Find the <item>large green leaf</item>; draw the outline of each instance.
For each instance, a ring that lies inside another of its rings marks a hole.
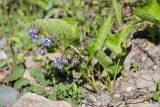
[[[73,20],[71,25],[71,19],[70,22],[68,21],[63,20],[59,19],[38,19],[34,21],[30,24],[32,24],[36,27],[39,28],[41,34],[47,36],[45,35],[49,35],[51,34],[56,35],[59,40],[64,42],[65,43],[73,45],[75,45],[79,44],[79,37],[76,35],[74,34],[76,34],[75,27],[77,25],[73,26]]]
[[[46,82],[44,78],[44,74],[41,72],[43,71],[37,68],[29,68],[29,71],[32,76],[36,78],[37,82],[41,85],[45,86],[46,84]]]
[[[95,52],[101,50],[104,45],[105,41],[106,41],[107,37],[109,34],[111,30],[113,22],[112,14],[110,14],[110,15],[103,23],[98,31],[97,37],[94,42],[94,46],[93,47]]]
[[[104,69],[108,70],[107,69],[114,64],[111,58],[106,55],[103,51],[98,51],[95,55],[95,57],[104,68]]]
[[[89,43],[88,44],[86,47],[88,51],[89,52],[91,57],[93,57],[96,51],[97,51],[101,50],[104,45],[105,41],[106,41],[107,37],[109,34],[111,30],[113,21],[112,14],[109,15],[109,16],[103,23],[98,31],[97,36],[95,39],[96,40],[93,40]]]
[[[74,38],[75,37],[78,37],[78,33],[77,35],[78,31],[77,30],[78,22],[74,20],[71,18],[63,18],[63,20],[69,24],[71,29],[73,33]]]
[[[158,82],[158,89],[160,92],[160,79]]]
[[[105,44],[114,54],[118,56],[122,56],[126,54],[125,53],[126,43],[129,35],[129,33],[130,35],[133,30],[133,25],[130,25],[124,28],[116,34],[113,34],[109,35],[106,41],[106,44]]]
[[[116,18],[119,25],[121,26],[122,21],[121,10],[120,3],[116,0],[112,0],[112,4],[115,11]]]
[[[152,22],[156,24],[160,24],[160,13],[159,15],[160,7],[160,3],[159,5],[158,0],[147,0],[147,1],[144,5],[137,8],[136,9],[135,14],[136,12],[136,16],[137,15],[141,18],[147,21],[148,21]]]
[[[120,65],[118,65],[118,69],[117,70],[117,65],[113,62],[111,58],[106,55],[103,51],[98,51],[95,55],[96,58],[101,65],[102,65],[106,72],[109,72],[110,76],[113,77],[115,73],[117,74],[121,71],[123,67]]]
[[[18,67],[12,71],[12,74],[11,74],[5,78],[7,79],[5,80],[12,81],[16,80],[22,77],[24,73],[25,68],[24,70],[24,68],[20,66],[21,67]]]
[[[160,91],[156,91],[158,92],[154,92],[152,96],[153,99],[157,101],[159,101],[160,99]]]
[[[117,66],[117,64],[112,65],[114,66],[107,67],[109,68],[105,71],[109,72],[110,76],[110,77],[114,77],[115,73],[117,75],[118,74],[122,71],[123,67],[122,65],[118,65],[118,69]]]
[[[19,79],[19,80],[15,82],[14,87],[14,88],[18,89],[22,87],[23,86],[25,86],[29,84],[29,80],[26,79],[26,78],[23,78]]]

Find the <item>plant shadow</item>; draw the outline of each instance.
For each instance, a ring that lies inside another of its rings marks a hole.
[[[155,45],[159,45],[160,43],[160,28],[158,26],[154,25],[153,26],[149,25],[143,30],[138,31],[133,34],[133,38],[131,39],[138,39],[136,38],[145,39],[155,44]]]

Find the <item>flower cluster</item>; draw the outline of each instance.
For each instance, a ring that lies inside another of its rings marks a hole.
[[[42,40],[42,44],[41,45],[38,49],[40,54],[43,55],[45,55],[47,52],[45,48],[46,45],[48,47],[53,45],[53,44],[52,40],[56,37],[52,35],[49,36],[49,38],[43,36],[39,34],[39,31],[35,26],[31,25],[28,30],[28,32],[30,39],[32,39],[33,42],[36,42],[39,38],[43,38],[40,40]]]
[[[53,63],[56,68],[61,69],[65,66],[64,65],[68,64],[68,60],[62,57],[58,57],[58,58],[52,60]]]
[[[37,28],[33,26],[30,26],[29,30],[28,28],[28,34],[29,32],[30,40],[31,38],[33,42],[36,42],[37,41],[39,36],[38,35],[39,32]]]
[[[53,45],[54,47],[53,41],[53,39],[55,44],[56,42],[56,36],[52,34],[51,34],[46,37],[44,35],[40,35],[40,33],[39,29],[38,29],[34,26],[33,25],[29,27],[28,32],[30,39],[32,39],[33,42],[35,42],[39,39],[41,39],[41,43],[38,48],[39,53],[43,56],[44,55],[46,54],[48,49],[52,48]],[[56,59],[50,60],[53,62],[54,66],[60,70],[62,70],[66,64],[70,63],[73,66],[71,67],[76,67],[79,63],[79,59],[74,57],[76,56],[74,51],[70,48],[66,48],[65,50],[61,51],[62,52],[62,56],[60,57],[54,58]]]
[[[42,44],[45,46],[52,46],[53,44],[53,42],[48,38],[42,38]]]

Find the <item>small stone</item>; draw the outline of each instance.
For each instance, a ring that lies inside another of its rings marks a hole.
[[[121,95],[119,94],[114,94],[114,97],[117,98],[121,97]]]
[[[140,89],[146,88],[150,91],[152,91],[156,90],[156,85],[158,84],[154,83],[153,79],[154,81],[153,77],[155,74],[151,76],[147,74],[143,73],[145,74],[141,75],[141,79],[140,76],[136,81],[137,88],[142,88]],[[144,69],[143,71],[145,71]],[[147,71],[146,70],[146,72],[147,72]]]
[[[7,45],[6,39],[0,39],[0,49],[6,49]]]
[[[25,64],[26,68],[33,67],[37,67],[38,68],[42,65],[40,63],[35,61],[33,58],[33,56],[29,56],[25,57]]]
[[[133,89],[134,88],[130,86],[126,88],[126,92],[131,92]]]
[[[18,91],[8,86],[1,86],[0,89],[0,104],[2,104],[4,106],[11,107],[12,104],[17,100],[18,92]]]
[[[109,93],[107,92],[100,91],[100,92],[97,97],[97,99],[103,102],[105,102],[105,104],[106,104],[110,103],[112,99]]]
[[[142,56],[141,60],[144,61],[148,58],[144,55],[145,56]]]
[[[72,107],[68,102],[64,101],[51,101],[48,99],[44,97],[38,95],[34,93],[27,93],[24,95],[14,104],[13,105],[12,107]]]
[[[5,77],[4,71],[2,70],[0,70],[0,81],[2,81]]]
[[[0,60],[6,60],[7,58],[7,56],[5,52],[4,51],[0,51]]]
[[[30,74],[28,70],[25,70],[25,72],[23,76],[23,78],[24,78],[28,79],[31,85],[35,85],[36,83],[36,79],[30,75]]]

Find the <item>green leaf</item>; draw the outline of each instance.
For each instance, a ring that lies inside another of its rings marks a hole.
[[[124,66],[118,65],[118,69],[117,70],[117,65],[115,63],[115,65],[108,67],[107,72],[109,72],[110,76],[110,77],[114,77],[115,73],[116,75],[120,73],[123,67]]]
[[[109,34],[111,30],[113,22],[112,14],[109,15],[109,16],[103,23],[98,31],[97,36],[95,39],[96,40],[93,40],[90,42],[89,43],[86,47],[86,48],[90,54],[91,57],[93,57],[96,51],[98,51],[102,49],[107,38],[107,37]]]
[[[114,63],[111,58],[106,55],[103,51],[98,51],[95,56],[98,61],[103,67],[106,71],[107,73],[108,71],[110,75],[111,73],[111,77],[114,76],[115,72],[117,74],[121,71],[123,67],[120,65],[119,65],[117,70],[117,65],[115,64]]]
[[[95,57],[104,68],[106,70],[111,66],[114,64],[111,58],[106,55],[103,51],[98,51],[95,55]]]
[[[22,77],[24,73],[24,69],[25,70],[22,66],[20,67],[18,67],[12,71],[12,74],[6,77],[6,80],[11,81],[17,80],[18,79]]]
[[[125,54],[126,43],[129,35],[129,33],[130,35],[133,30],[133,25],[130,25],[124,28],[116,34],[112,34],[108,36],[105,46],[106,45],[115,55],[120,56],[124,56]]]
[[[69,24],[71,29],[73,33],[74,38],[75,37],[78,37],[78,33],[77,35],[78,31],[77,30],[78,22],[74,20],[71,18],[64,18],[61,20],[63,20]]]
[[[154,92],[152,96],[152,97],[155,101],[159,101],[160,99],[160,91],[156,91],[158,92]]]
[[[33,0],[27,0],[27,2],[29,2],[31,4],[37,5],[45,10],[47,10],[48,9],[50,5],[48,5],[52,3],[51,0],[41,0],[37,1]],[[52,5],[51,4],[51,6],[52,6]]]
[[[73,92],[76,92],[78,89],[77,85],[74,83],[72,85]]]
[[[27,88],[27,91],[35,93],[40,93],[41,91],[40,87],[36,86],[31,86]]]
[[[135,13],[137,13],[135,14],[144,20],[155,23],[156,24],[160,24],[160,14],[159,13],[160,9],[160,5],[157,0],[147,0],[147,1],[144,5],[137,8],[136,9]]]
[[[158,89],[160,92],[160,79],[158,82]]]
[[[23,63],[25,59],[24,58],[24,54],[22,53],[18,53],[20,54],[17,54],[16,58],[17,62]]]
[[[115,11],[116,17],[117,23],[118,21],[119,26],[121,26],[122,22],[121,9],[119,2],[116,0],[112,0],[112,4]]]
[[[0,64],[0,68],[4,68],[3,67],[7,66],[8,62],[7,60],[3,60],[5,61],[1,61]]]
[[[25,86],[29,84],[29,80],[25,78],[23,78],[19,79],[19,80],[15,82],[14,87],[14,88],[19,89],[23,86]]]
[[[103,23],[100,28],[98,32],[97,37],[94,42],[94,47],[93,45],[94,52],[91,53],[93,53],[102,49],[107,38],[107,37],[109,34],[111,30],[113,22],[112,14],[110,14],[110,15]]]
[[[60,19],[38,19],[34,21],[30,24],[32,24],[36,27],[39,28],[40,31],[42,35],[47,36],[47,35],[49,36],[51,34],[56,35],[56,36],[59,40],[64,42],[66,44],[75,45],[79,45],[79,38],[76,34],[75,36],[76,32],[75,30],[76,25],[75,22],[71,21],[72,20],[68,21],[69,20],[65,21]]]
[[[42,70],[35,68],[29,68],[29,71],[32,76],[36,78],[37,81],[40,85],[45,86],[46,84],[46,82],[44,78],[44,73],[43,75]]]

